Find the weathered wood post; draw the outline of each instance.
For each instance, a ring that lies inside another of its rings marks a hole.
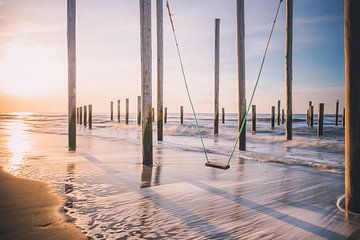
[[[183,106],[180,106],[180,124],[183,125]]]
[[[79,109],[77,106],[76,111],[76,123],[79,124]]]
[[[120,122],[120,115],[121,105],[121,101],[119,100],[117,100],[117,119],[119,124]]]
[[[222,124],[226,123],[225,122],[225,108],[222,108]]]
[[[214,135],[218,135],[219,125],[219,73],[220,59],[219,61],[220,53],[220,19],[215,19],[215,61],[214,74],[215,78],[214,91]]]
[[[153,165],[153,149],[152,126],[152,121],[151,117],[152,109],[152,62],[151,19],[151,0],[140,0],[140,22],[141,64],[141,87],[142,109],[142,147],[143,165]]]
[[[343,108],[342,119],[342,126],[345,127],[345,108]]]
[[[360,119],[360,109],[359,105],[360,101],[360,84],[359,80],[360,76],[360,44],[359,46],[360,38],[360,13],[360,2],[356,0],[344,0],[344,42],[345,64],[345,145],[345,180],[346,210],[358,213],[360,213],[360,137],[360,129],[359,125]]]
[[[318,122],[317,135],[318,137],[323,136],[323,126],[324,110],[324,103],[319,103],[318,118]]]
[[[163,141],[163,0],[157,0],[156,3],[157,26],[157,140],[159,141]]]
[[[129,124],[129,98],[126,98],[126,110],[125,123],[128,124]]]
[[[282,126],[285,122],[285,112],[283,108],[282,111]]]
[[[165,107],[164,112],[164,122],[166,125],[167,121],[167,107]]]
[[[68,147],[69,151],[76,151],[76,0],[67,0],[67,39],[68,61]]]
[[[240,130],[243,119],[246,121],[245,117],[246,113],[245,78],[245,31],[244,8],[244,0],[236,0],[237,24],[237,54],[238,86],[238,129]],[[246,128],[245,126],[240,135],[239,140],[239,150],[246,151]],[[245,125],[246,127],[246,122]]]
[[[255,133],[256,131],[256,105],[252,105],[252,132]]]
[[[311,116],[312,118],[311,113],[311,111],[312,101],[309,101],[309,103],[307,111],[307,116],[306,120],[307,126],[310,126],[311,124]]]
[[[271,109],[271,129],[274,129],[275,127],[275,106],[272,106]]]
[[[156,109],[152,108],[152,122],[155,122],[155,110]]]
[[[111,117],[111,121],[113,121],[113,101],[111,101],[110,107]]]
[[[335,126],[338,126],[338,122],[339,110],[339,100],[337,100],[336,103],[335,118]]]
[[[280,125],[280,120],[281,122],[280,115],[280,110],[281,112],[280,108],[280,104],[281,104],[280,100],[278,100],[277,105],[277,125]]]
[[[314,123],[314,106],[311,106],[310,109],[310,126],[313,127]]]
[[[80,125],[82,125],[82,107],[79,107],[80,111]]]
[[[92,129],[92,105],[91,103],[88,107],[89,111],[89,129]]]
[[[292,39],[293,35],[293,0],[286,0],[286,48],[285,55],[286,55],[285,59],[286,79],[285,77],[286,85],[286,90],[285,88],[286,96],[286,139],[291,141],[292,137],[292,47],[293,43]]]
[[[87,106],[83,106],[84,112],[84,127],[88,126],[87,125]]]
[[[141,96],[137,96],[137,124],[140,125],[141,125]]]

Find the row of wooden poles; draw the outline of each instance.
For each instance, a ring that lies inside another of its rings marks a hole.
[[[360,53],[360,14],[360,4],[358,0],[344,0],[344,23],[345,91],[346,124],[345,135],[345,179],[346,209],[360,213],[360,138],[360,129],[358,125],[360,121],[360,111],[359,107],[360,97],[360,85],[358,81],[360,77],[359,59]],[[141,84],[142,108],[142,156],[144,165],[153,165],[152,112],[152,61],[151,0],[139,0],[140,12]],[[67,0],[67,30],[68,62],[68,141],[70,151],[76,151],[76,0]],[[236,4],[236,38],[238,94],[238,121],[240,125],[246,114],[245,89],[245,27],[244,0],[235,0]],[[293,60],[292,56],[293,50],[293,0],[286,0],[286,30],[285,53],[285,84],[286,122],[285,133],[287,141],[292,139],[292,85],[293,73],[292,66]],[[163,12],[163,0],[156,0],[157,52],[157,102],[158,126],[158,140],[162,141],[163,127]],[[216,40],[215,51],[215,86],[218,86],[219,68],[219,42]],[[246,150],[246,140],[245,135],[246,131],[242,131],[239,140],[239,150]],[[219,37],[218,28],[216,28],[216,39]],[[219,110],[215,102],[215,114]]]
[[[76,120],[77,124],[83,125],[86,129],[87,126],[89,129],[92,129],[92,123],[93,123],[92,119],[93,111],[91,103],[89,106],[85,105],[81,107],[77,107],[76,112]]]

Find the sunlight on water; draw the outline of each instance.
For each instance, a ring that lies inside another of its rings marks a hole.
[[[20,121],[10,121],[9,123],[8,121],[6,128],[8,131],[8,140],[6,144],[7,148],[8,148],[11,155],[11,156],[8,163],[8,169],[11,171],[16,171],[24,159],[27,152],[31,151],[31,145],[29,136],[26,130],[28,127],[24,122]]]

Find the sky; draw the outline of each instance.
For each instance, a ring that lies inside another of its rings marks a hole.
[[[0,0],[0,112],[67,112],[67,57],[66,34],[66,0]],[[140,64],[140,49],[139,0],[77,0],[77,105],[93,104],[94,112],[109,112],[110,101],[121,100],[122,109],[125,109],[125,98],[130,98],[130,112],[136,112],[136,97],[141,93]],[[191,93],[197,112],[212,112],[214,103],[214,38],[215,18],[220,18],[220,107],[225,107],[226,112],[237,112],[236,28],[235,0],[170,0],[175,25]],[[343,24],[343,0],[294,0],[293,71],[293,113],[305,113],[309,100],[313,100],[316,110],[318,102],[325,102],[325,113],[334,113],[337,98],[342,108],[344,95]],[[249,98],[259,70],[262,56],[279,0],[245,0],[246,97]],[[276,105],[277,100],[281,100],[281,106],[285,107],[285,0],[281,7],[278,20],[255,98],[253,104],[257,105],[258,112],[269,113],[272,105]],[[190,106],[186,94],[167,13],[164,6],[164,105],[168,107],[168,112],[179,112],[180,105],[184,105],[184,112],[190,112]],[[156,106],[156,25],[155,0],[152,2],[153,86],[153,105]]]

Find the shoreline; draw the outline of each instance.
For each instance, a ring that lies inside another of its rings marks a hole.
[[[60,210],[64,200],[59,196],[51,192],[51,189],[47,183],[39,181],[30,180],[13,176],[0,167],[0,239],[50,239],[48,240],[86,239],[81,230],[71,223],[66,221],[66,216]]]

